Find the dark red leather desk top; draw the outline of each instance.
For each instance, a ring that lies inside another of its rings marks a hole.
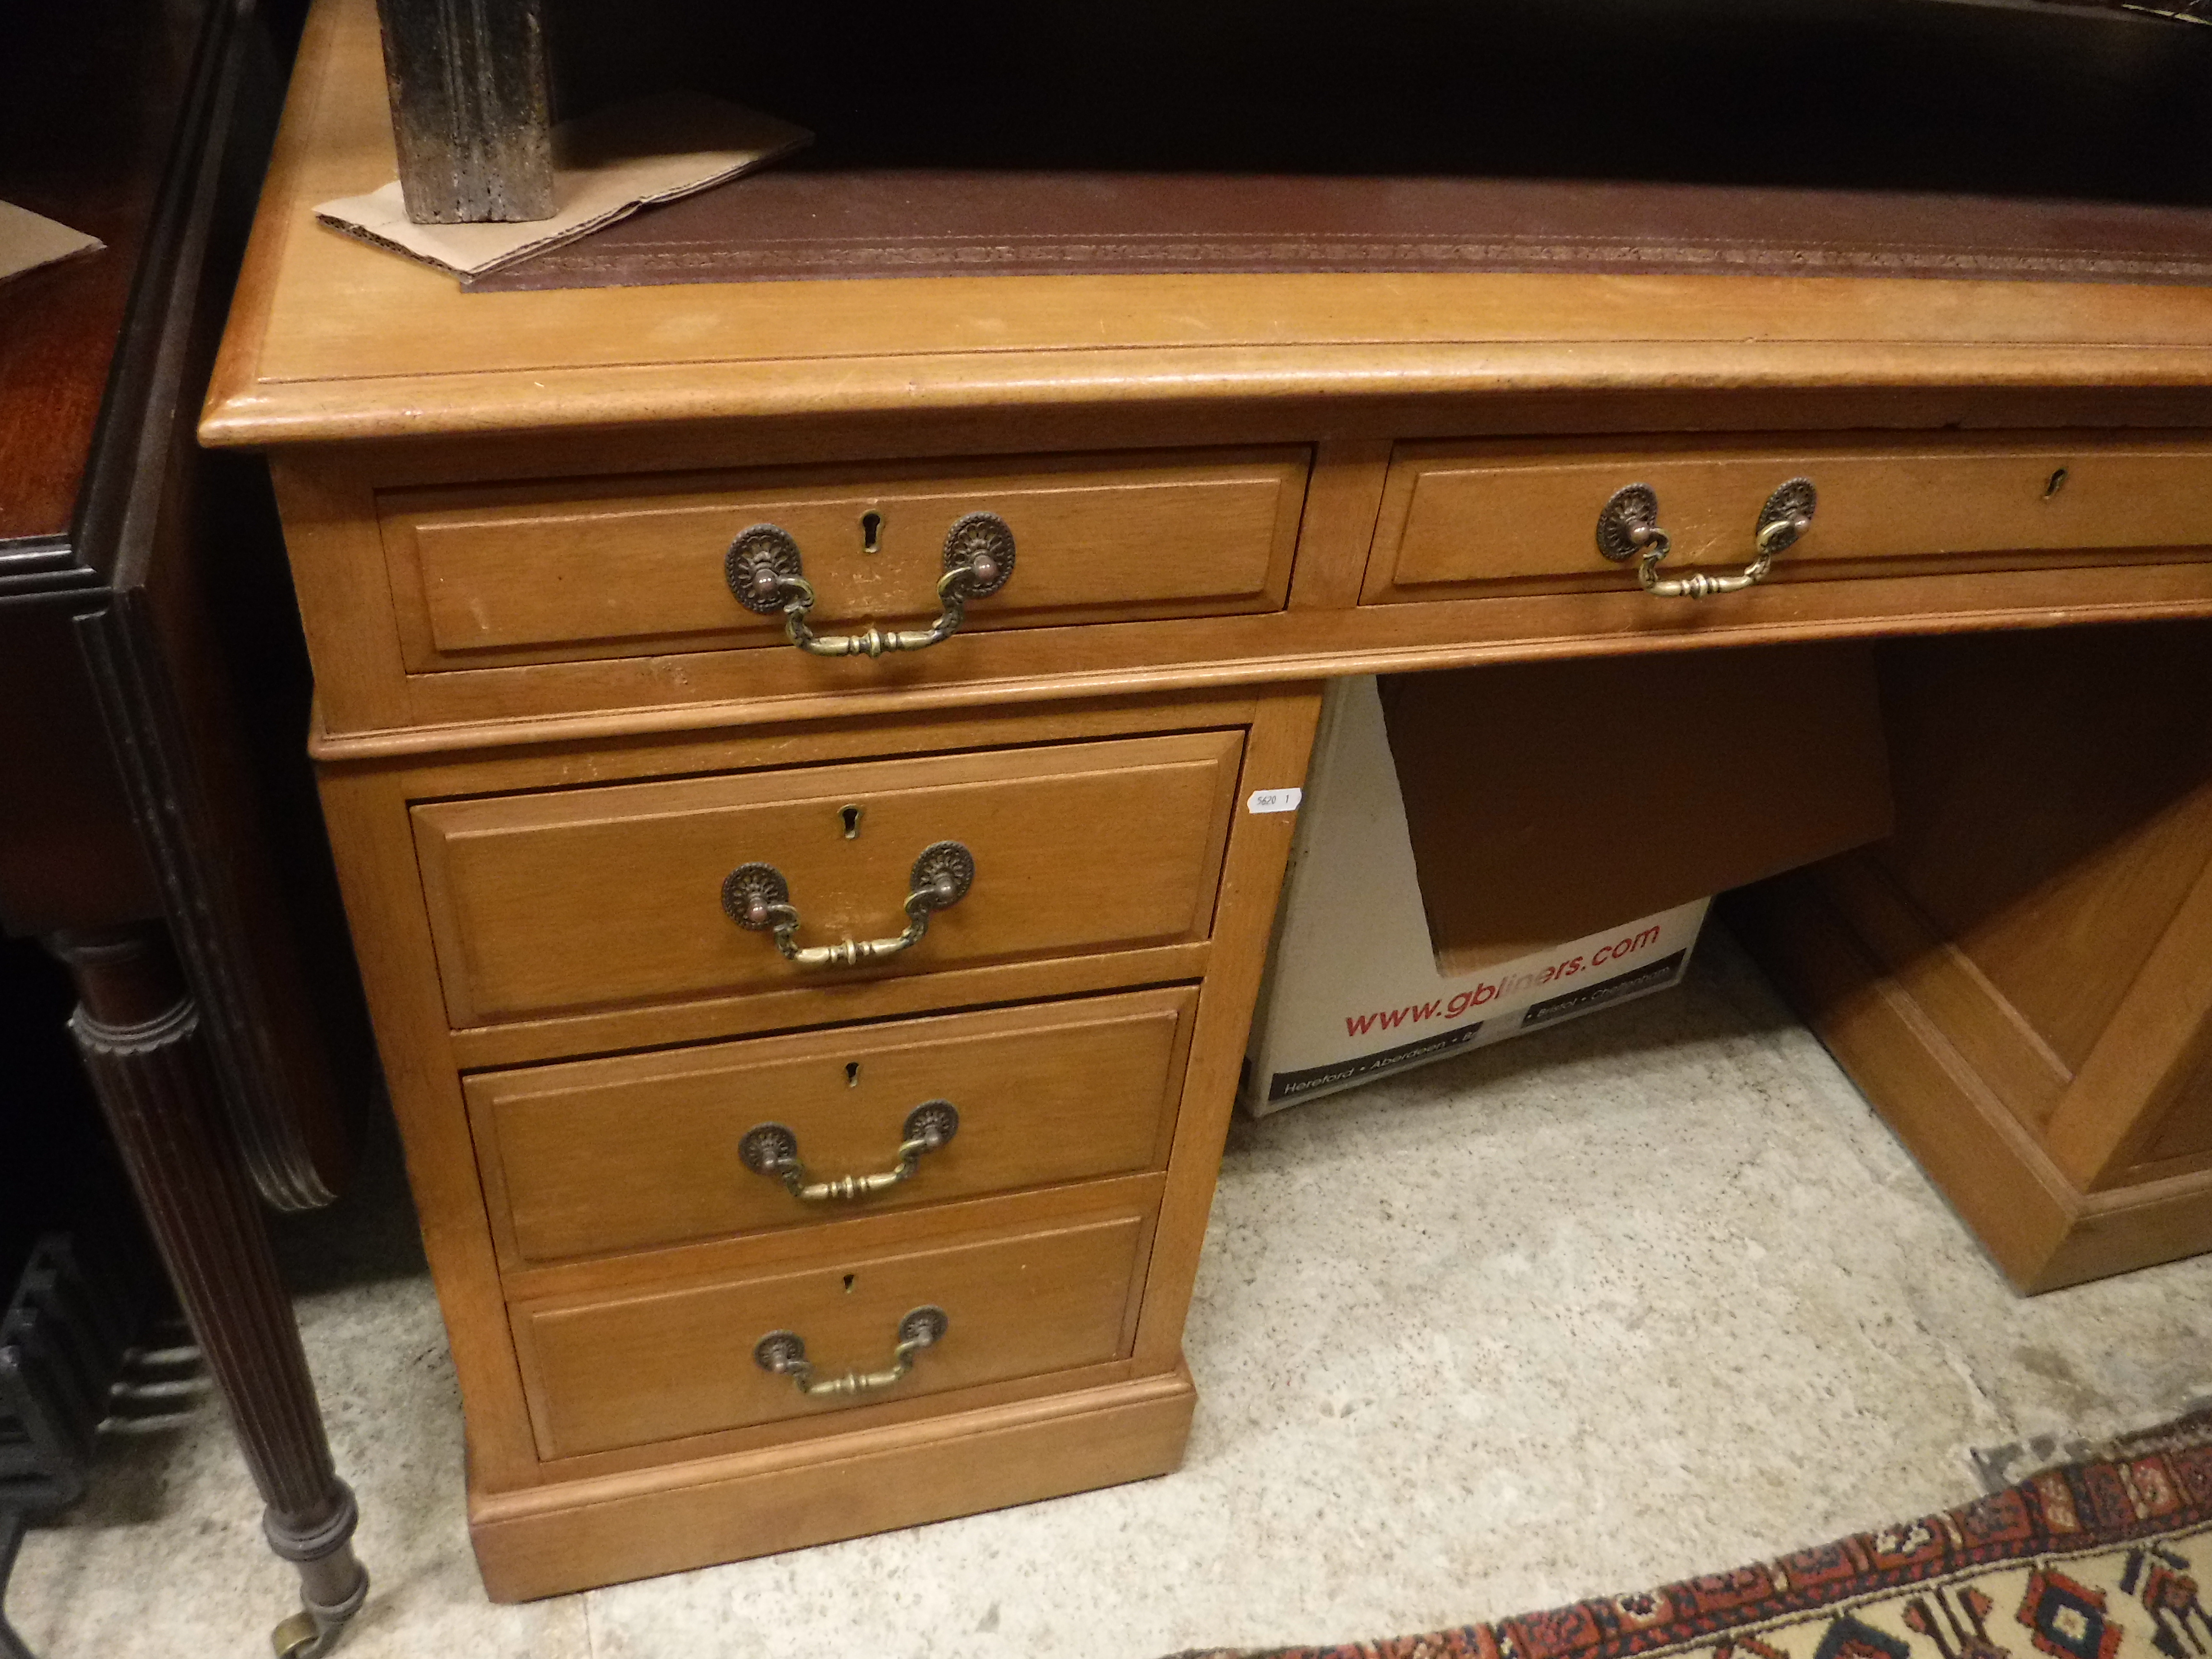
[[[1288,270],[1679,272],[2199,283],[2212,281],[2212,209],[2007,198],[1583,181],[932,170],[807,170],[764,172],[650,211],[471,283],[483,290],[833,277]]]

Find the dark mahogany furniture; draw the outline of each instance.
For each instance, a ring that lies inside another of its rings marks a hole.
[[[305,1608],[276,1632],[287,1659],[323,1649],[359,1605],[368,1582],[350,1548],[356,1506],[335,1470],[292,1313],[276,1273],[260,1206],[297,1210],[329,1202],[343,1174],[345,1148],[325,1051],[258,830],[261,810],[232,678],[244,647],[271,637],[239,557],[252,544],[251,502],[200,461],[191,431],[272,122],[276,56],[249,0],[183,6],[99,0],[66,6],[0,5],[0,197],[101,237],[102,252],[31,272],[0,288],[0,928],[42,939],[70,969],[80,1000],[70,1028],[264,1498],[270,1545],[301,1571]]]

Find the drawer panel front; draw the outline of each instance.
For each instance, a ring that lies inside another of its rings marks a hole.
[[[1720,574],[1751,563],[1762,507],[1776,488],[1800,476],[1812,480],[1819,495],[1810,532],[1777,556],[1771,580],[1901,572],[1911,560],[2029,565],[2089,556],[2203,547],[2212,541],[2202,503],[2212,498],[2212,446],[1922,441],[1744,447],[1650,441],[1401,446],[1395,456],[1363,599],[1369,603],[1445,599],[1497,583],[1499,592],[1635,587],[1634,564],[1615,565],[1599,555],[1595,532],[1600,512],[1617,490],[1633,483],[1651,485],[1671,546],[1662,574],[1698,568]]]
[[[455,1026],[635,1002],[775,988],[1203,939],[1208,935],[1243,742],[1232,730],[423,804],[411,811],[448,1015]],[[772,931],[740,927],[724,909],[724,883],[739,866],[768,864],[785,880],[800,949],[899,936],[920,854],[956,841],[973,858],[973,883],[957,902],[930,913],[927,934],[908,950],[855,966],[809,969],[783,957]]]
[[[1122,1357],[1152,1223],[1148,1213],[1089,1218],[1024,1235],[879,1256],[829,1260],[819,1269],[726,1280],[574,1305],[516,1307],[512,1316],[542,1457],[552,1459],[774,1422],[1103,1363]],[[945,1334],[915,1355],[907,1374],[878,1388],[812,1398],[789,1376],[764,1370],[755,1356],[761,1338],[783,1331],[799,1337],[817,1382],[890,1368],[905,1316],[924,1307],[943,1310]]]
[[[987,511],[1003,519],[1015,538],[1015,570],[1001,589],[969,605],[963,630],[1158,617],[1241,614],[1280,608],[1285,601],[1309,462],[1304,449],[1271,448],[923,469],[905,476],[825,478],[818,473],[767,484],[735,474],[384,492],[378,508],[408,670],[417,672],[524,661],[784,645],[781,615],[758,616],[739,605],[725,579],[725,556],[740,532],[766,522],[789,532],[818,599],[808,619],[817,633],[923,623],[934,616],[946,533],[965,514]]]
[[[465,1085],[495,1227],[517,1262],[530,1263],[780,1228],[858,1213],[1164,1167],[1197,993],[1187,987],[1121,995],[480,1075]],[[761,1170],[742,1152],[750,1133],[780,1125],[791,1131],[805,1185],[896,1170],[909,1117],[951,1103],[951,1135],[913,1158],[908,1178],[856,1198],[794,1196],[773,1165]]]

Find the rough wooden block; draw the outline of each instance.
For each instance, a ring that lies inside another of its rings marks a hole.
[[[549,86],[541,0],[379,0],[379,12],[403,192],[408,216],[416,222],[523,222],[547,218],[554,212]]]

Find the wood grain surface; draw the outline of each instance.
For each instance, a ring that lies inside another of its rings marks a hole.
[[[677,781],[562,793],[421,805],[413,817],[453,1024],[657,999],[807,987],[1060,955],[1203,940],[1212,930],[1214,892],[1242,746],[1241,734],[1225,731],[1068,748],[871,763],[827,770]],[[968,848],[976,872],[968,895],[934,914],[921,943],[878,963],[809,970],[783,958],[770,932],[743,928],[723,910],[723,879],[742,864],[767,863],[782,874],[801,920],[800,946],[899,936],[917,855],[946,840]]]
[[[1300,786],[1328,676],[1487,665],[1433,730],[1494,720],[1551,804],[1539,812],[1480,799],[1494,778],[1407,775],[1457,818],[1549,846],[1507,933],[1562,935],[1561,912],[1656,871],[1698,891],[1885,828],[1882,743],[1863,652],[1707,649],[2212,615],[2212,563],[2197,508],[2212,471],[2212,288],[1788,277],[1285,274],[819,281],[483,294],[313,226],[312,205],[391,176],[371,0],[319,0],[203,432],[209,442],[271,448],[319,684],[325,797],[470,1419],[473,1532],[495,1595],[532,1595],[849,1534],[1170,1468],[1188,1422],[1182,1335],[1295,814],[1241,810],[1251,793]],[[2106,881],[2096,847],[2132,836],[2160,845],[2156,723],[2113,746],[2115,822],[2041,804],[2037,741],[2127,720],[2126,695],[2092,691],[2070,726],[2059,684],[1980,696],[1971,665],[1923,673],[1899,775],[1929,804],[1921,836],[1778,891],[1762,938],[1823,1032],[2021,1284],[2058,1283],[2205,1242],[2211,884],[2178,852],[2138,889]],[[823,596],[819,619],[923,617],[942,525],[971,507],[1016,517],[1024,563],[966,629],[913,658],[807,659],[729,608],[721,550],[757,518],[793,531]],[[1801,472],[1823,491],[1814,529],[1768,586],[1701,603],[1655,598],[1595,556],[1595,512],[1621,483],[1655,482],[1683,568],[1746,561],[1759,505]],[[973,848],[977,883],[908,954],[817,978],[721,914],[723,876],[757,860],[788,878],[803,945],[896,933],[914,855],[940,838]],[[903,1111],[939,1091],[973,1117],[883,1202],[816,1217],[734,1158],[734,1141],[775,1113],[827,1175],[885,1164]],[[879,1397],[824,1405],[751,1363],[759,1335],[787,1325],[830,1370],[883,1364],[899,1316],[928,1300],[953,1314],[953,1334]],[[2109,904],[2136,969],[2007,911],[2036,884]],[[2172,958],[2163,1000],[2127,988],[2094,1018],[2060,1006],[2068,973],[2113,981]],[[1630,823],[1607,821],[1607,774],[1638,781]],[[1980,877],[2002,888],[1995,911],[1954,913]],[[1586,684],[1546,726],[1547,686]]]
[[[472,1493],[515,1492],[556,1479],[539,1458],[507,1315],[507,1295],[592,1299],[702,1273],[753,1277],[787,1262],[787,1249],[813,1249],[814,1226],[744,1236],[661,1248],[504,1273],[464,1098],[462,1072],[810,1027],[1193,980],[1205,973],[1212,942],[858,982],[843,989],[811,986],[453,1032],[451,1028],[417,858],[411,802],[530,799],[567,787],[588,798],[641,781],[707,774],[813,779],[888,764],[855,758],[909,756],[926,768],[944,748],[1065,758],[1092,749],[1139,751],[1154,741],[1241,748],[1240,730],[1273,700],[1221,693],[1173,701],[1004,708],[687,735],[641,744],[582,744],[428,758],[413,764],[324,767],[325,811],[392,1098],[408,1149],[410,1180],[469,1415]],[[903,1249],[979,1226],[1036,1228],[1066,1209],[1066,1188],[1052,1188],[854,1216],[833,1224],[867,1248]],[[1274,887],[1252,892],[1249,843],[1268,842],[1278,861],[1287,847],[1287,818],[1240,816],[1225,872],[1237,901],[1237,960],[1261,951]],[[1197,1133],[1221,1133],[1242,1036],[1240,1008],[1216,1015]],[[1194,1263],[1205,1209],[1178,1203],[1177,1249]],[[1266,761],[1268,782],[1295,781],[1304,763],[1303,747]],[[1158,1204],[1158,1176],[1107,1177],[1115,1188],[1149,1182],[1143,1207]],[[848,852],[836,817],[844,796],[822,803],[838,848]],[[738,1449],[708,1443],[687,1455],[710,1461]],[[1211,1189],[1210,1167],[1167,1188],[1171,1195],[1194,1181]],[[1171,1341],[1153,1370],[1174,1369],[1180,1343]],[[1165,1441],[1149,1441],[1148,1458],[1173,1460]],[[1194,1119],[1184,1109],[1176,1118],[1178,1145]],[[665,1464],[671,1452],[639,1454]]]
[[[1167,989],[483,1074],[465,1085],[501,1258],[520,1264],[825,1221],[1012,1188],[1133,1172],[1164,1164],[1196,994],[1188,988]],[[933,1100],[950,1101],[958,1115],[954,1137],[921,1156],[912,1179],[862,1200],[805,1203],[739,1158],[741,1141],[755,1125],[776,1121],[793,1130],[809,1182],[894,1169],[908,1113]]]
[[[851,1370],[871,1373],[890,1364],[900,1321],[915,1307],[938,1306],[949,1316],[949,1329],[884,1396],[914,1397],[1103,1361],[1121,1352],[1133,1291],[1149,1233],[1149,1216],[1119,1214],[1068,1221],[1047,1231],[969,1240],[884,1258],[847,1255],[827,1238],[821,1266],[770,1277],[710,1283],[569,1306],[521,1304],[514,1311],[516,1335],[542,1455],[551,1458],[795,1417],[826,1414],[874,1401],[872,1395],[814,1399],[754,1362],[755,1343],[774,1331],[796,1333],[825,1381]]]
[[[1887,765],[1871,650],[1844,645],[1513,665],[1456,673],[1395,677],[1382,683],[1382,703],[1438,971],[1462,975],[1878,839],[1891,824]]]
[[[2034,1288],[2165,1259],[2212,1243],[2212,748],[2188,709],[2212,641],[2203,623],[1887,644],[1880,653],[1896,805],[1895,832],[1885,842],[1756,894],[1747,904],[1767,961],[1790,986],[1875,1103],[2021,1285]]]
[[[471,1528],[489,1593],[498,1601],[520,1601],[1030,1502],[1068,1492],[1164,1474],[1180,1462],[1196,1396],[1188,1373],[1179,1367],[1164,1375],[1075,1386],[1054,1393],[888,1425],[846,1437],[832,1457],[807,1443],[772,1446],[677,1466],[572,1482],[531,1492],[470,1495]]]
[[[1476,592],[1618,586],[1618,568],[1597,553],[1595,528],[1613,492],[1632,483],[1652,487],[1671,545],[1663,569],[1741,567],[1752,562],[1761,512],[1771,491],[1795,477],[1808,478],[1819,493],[1810,530],[1776,557],[1772,580],[1820,580],[1890,562],[1981,556],[1980,568],[2101,550],[2202,547],[2212,541],[2212,446],[2177,437],[2153,444],[2080,434],[1996,442],[1987,438],[1832,439],[1777,446],[1759,440],[1592,441],[1401,446],[1394,460],[1364,599],[1382,604]]]
[[[1282,451],[1014,459],[988,471],[989,463],[775,475],[678,476],[383,494],[378,504],[408,671],[737,647],[786,648],[782,615],[757,615],[739,605],[726,580],[725,556],[739,532],[768,522],[793,536],[819,600],[807,617],[816,632],[839,633],[873,621],[923,624],[936,617],[946,532],[966,514],[986,511],[1003,520],[1016,541],[1014,571],[1000,591],[970,602],[963,631],[1269,611],[1283,605],[1304,495],[1306,455]]]
[[[2053,1289],[2212,1249],[2212,1170],[2203,1170],[2101,1193],[2081,1193],[1951,1041],[1934,1015],[1875,957],[1809,874],[1799,873],[1748,890],[1727,914],[1736,930],[1965,1220],[2017,1289],[2026,1293]]]

